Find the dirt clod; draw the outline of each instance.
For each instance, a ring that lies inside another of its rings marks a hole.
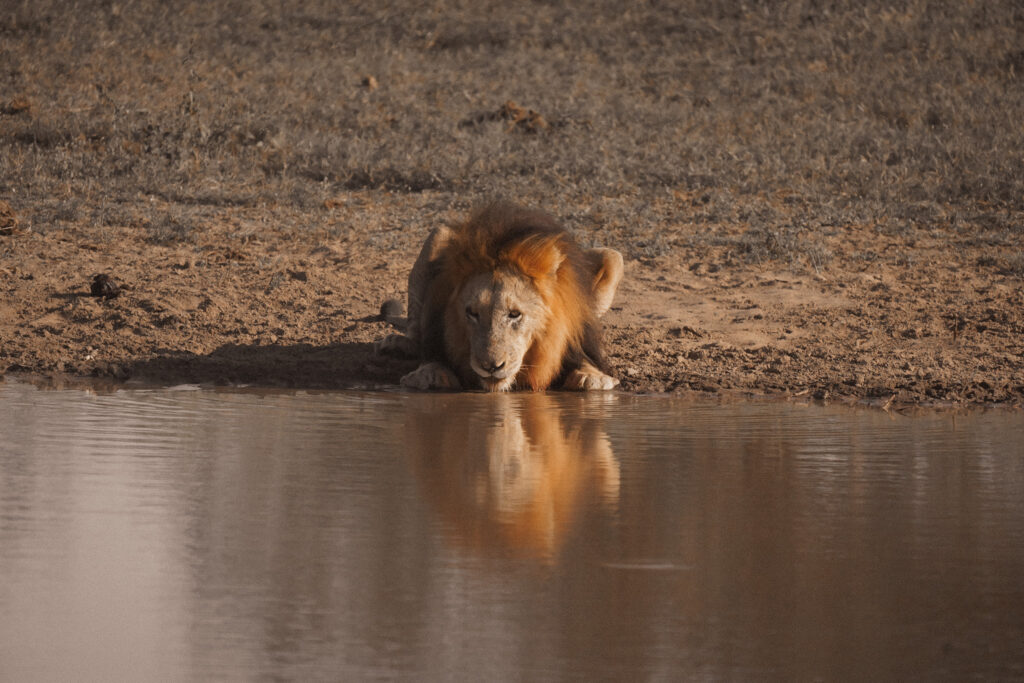
[[[32,108],[31,104],[27,99],[21,98],[15,98],[10,100],[6,103],[0,106],[0,115],[14,115],[30,113]]]
[[[121,288],[108,274],[102,273],[94,276],[90,286],[90,296],[109,299],[117,297],[121,294]]]
[[[551,126],[542,115],[535,111],[521,106],[512,100],[508,100],[496,110],[480,112],[459,123],[461,127],[472,127],[488,121],[508,121],[506,132],[520,132],[533,134],[547,129]]]
[[[19,232],[19,223],[16,215],[13,209],[7,201],[0,200],[0,235],[5,236],[9,236]]]

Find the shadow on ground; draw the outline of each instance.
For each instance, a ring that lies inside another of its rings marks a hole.
[[[371,343],[342,343],[328,346],[317,346],[309,344],[280,345],[226,344],[207,354],[166,351],[155,357],[135,363],[126,368],[128,376],[137,379],[166,383],[252,384],[301,388],[347,388],[388,385],[397,385],[399,378],[415,366],[415,362],[376,355]]]

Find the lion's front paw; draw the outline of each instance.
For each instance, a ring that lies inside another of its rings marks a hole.
[[[588,391],[599,390],[608,390],[612,389],[619,384],[619,380],[608,375],[593,367],[582,367],[571,372],[564,383],[564,388],[572,390]]]
[[[461,388],[460,382],[452,370],[440,363],[431,362],[422,364],[415,370],[402,377],[399,383],[405,388],[421,390],[457,390]]]
[[[375,352],[380,355],[396,355],[400,356],[413,357],[417,355],[417,346],[415,341],[406,335],[398,334],[390,334],[375,344]]]

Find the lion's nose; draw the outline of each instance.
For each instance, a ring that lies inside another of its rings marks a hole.
[[[501,361],[503,362],[497,363],[492,362],[489,364],[483,364],[482,366],[485,371],[492,374],[496,372],[505,366],[505,361]]]

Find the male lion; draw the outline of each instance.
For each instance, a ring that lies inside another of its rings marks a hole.
[[[401,379],[402,386],[418,389],[482,388],[491,392],[528,387],[538,392],[553,385],[576,390],[608,390],[619,383],[606,373],[601,347],[599,318],[609,309],[623,272],[623,256],[613,249],[582,249],[548,214],[504,203],[493,203],[475,211],[461,226],[435,228],[427,239],[409,275],[407,335],[390,335],[377,345],[381,352],[395,351],[421,357],[422,365]]]

